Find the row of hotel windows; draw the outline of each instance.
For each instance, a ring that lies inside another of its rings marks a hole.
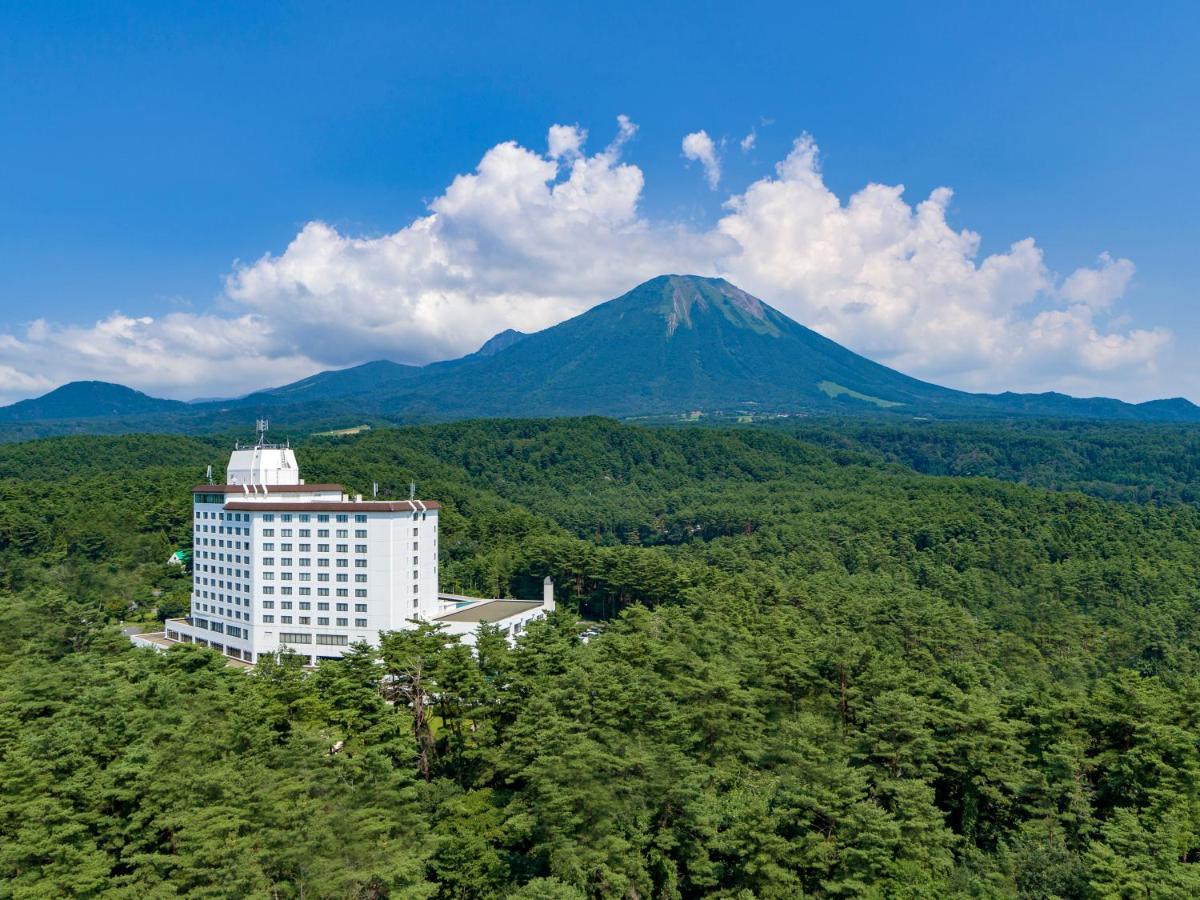
[[[354,519],[355,523],[367,523],[369,517],[365,514],[355,514]],[[295,514],[298,522],[310,522],[310,514],[306,513]],[[280,522],[291,522],[293,518],[293,513],[282,513],[279,517]],[[316,514],[316,522],[330,522],[330,514]],[[339,523],[345,523],[349,521],[349,516],[345,514],[336,514],[335,521]],[[274,513],[264,513],[261,521],[272,522],[276,519]]]
[[[281,565],[290,567],[296,565],[303,568],[312,568],[312,562],[311,558],[301,557],[297,563],[293,563],[292,558],[285,558]],[[274,572],[268,568],[259,573],[263,580],[274,580]],[[328,558],[317,558],[317,568],[329,568]],[[349,560],[344,559],[337,559],[337,568],[349,568]],[[367,568],[367,560],[355,560],[355,568],[362,569]],[[280,572],[280,580],[291,580],[292,572]],[[264,561],[264,566],[274,565],[273,557],[272,560],[271,564]],[[303,577],[298,580],[312,580],[311,577]],[[311,576],[311,573],[304,572],[298,574]]]
[[[198,537],[194,539],[194,545],[207,546],[216,546],[248,550],[250,550],[251,546],[249,541],[239,541],[220,539],[212,539],[204,537]]]
[[[195,519],[212,519],[220,521],[250,522],[250,517],[249,513],[200,510],[196,510]],[[296,521],[303,523],[310,522],[313,517],[310,513],[280,513],[279,522],[292,522],[294,516]],[[330,513],[315,514],[315,520],[319,523],[326,523],[331,521]],[[332,520],[338,523],[348,523],[350,519],[349,514],[335,514]],[[368,515],[359,513],[353,516],[355,523],[366,524],[369,520]],[[275,513],[263,513],[261,517],[263,522],[274,522],[276,518]],[[426,520],[426,513],[419,512],[413,512],[413,520]]]
[[[311,616],[298,616],[295,624],[304,626],[311,625]],[[361,628],[368,628],[368,620],[364,618],[356,618],[354,627]],[[266,614],[262,616],[262,624],[274,624],[276,617],[272,614]],[[337,617],[335,621],[335,627],[349,627],[347,618]],[[317,626],[330,627],[330,619],[326,617],[317,617]],[[289,615],[281,615],[279,618],[280,624],[293,624],[293,617]]]
[[[201,523],[196,526],[195,531],[198,532],[228,534],[250,535],[250,529],[247,527],[210,525]]]
[[[249,636],[240,627],[201,619],[194,619],[193,623],[200,628],[233,637],[240,638]],[[313,635],[302,633],[284,633],[280,632],[280,643],[299,644],[313,643]],[[316,634],[316,644],[339,646],[348,645],[348,635],[328,635]],[[355,627],[366,627],[366,619],[358,619]],[[338,626],[345,626],[345,619],[338,619]]]
[[[297,536],[303,538],[312,538],[312,529],[306,528],[295,529],[287,528],[279,528],[279,537],[290,537]],[[345,539],[349,537],[349,529],[334,529],[336,539]],[[355,529],[355,539],[364,539],[368,537],[368,529]],[[262,528],[262,537],[275,537],[277,531],[273,528]],[[317,538],[330,538],[330,529],[317,529]],[[294,534],[295,530],[299,534]]]
[[[313,635],[302,633],[289,633],[281,632],[279,637],[280,643],[295,644],[308,644],[313,643]],[[315,638],[318,645],[328,645],[343,646],[348,644],[348,635],[330,635],[316,634]]]
[[[317,544],[317,553],[330,553],[330,544]],[[349,544],[336,544],[336,553],[349,553]],[[367,544],[356,544],[354,553],[367,554]],[[280,552],[291,552],[293,548],[292,543],[280,543]],[[298,545],[298,552],[311,552],[311,544],[302,543]],[[274,557],[262,557],[262,565],[274,565]],[[264,545],[263,552],[273,552],[274,545]],[[282,565],[291,565],[291,561],[284,561]]]

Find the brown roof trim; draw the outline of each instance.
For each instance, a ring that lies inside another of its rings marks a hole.
[[[304,512],[418,512],[424,510],[437,510],[441,505],[435,501],[325,501],[299,502],[245,501],[235,501],[226,502],[223,509],[237,511]]]
[[[265,485],[267,495],[278,493],[303,493],[336,491],[340,492],[344,489],[341,484],[324,484],[276,485]],[[213,493],[242,494],[246,493],[245,487],[251,487],[249,493],[254,494],[253,487],[235,484],[220,484],[214,485],[202,484],[194,487],[191,493]],[[262,486],[258,486],[260,495]]]

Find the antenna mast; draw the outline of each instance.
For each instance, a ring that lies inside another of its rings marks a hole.
[[[207,482],[210,486],[214,484],[213,472],[213,468],[211,464],[207,465],[206,476]]]
[[[265,418],[256,419],[257,444],[261,447],[265,442],[265,435],[269,427],[269,421]]]
[[[415,482],[410,482],[410,500],[414,500],[415,498],[416,489]]]

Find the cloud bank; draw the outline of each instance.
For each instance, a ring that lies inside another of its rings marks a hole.
[[[910,205],[900,185],[869,184],[843,201],[824,184],[815,141],[802,135],[770,174],[727,196],[718,222],[707,228],[650,220],[638,210],[646,183],[642,169],[624,158],[637,127],[622,115],[610,143],[589,154],[587,131],[577,125],[553,125],[544,152],[507,141],[487,150],[473,172],[458,175],[422,216],[394,232],[377,237],[350,236],[319,220],[306,224],[284,250],[235,267],[227,277],[219,312],[132,318],[116,313],[88,327],[35,321],[20,333],[0,334],[0,399],[14,400],[80,377],[115,380],[167,397],[239,394],[332,367],[382,358],[421,363],[468,353],[504,327],[536,331],[576,314],[655,275],[672,271],[723,276],[832,339],[913,375],[968,389],[1065,389],[1138,398],[1154,392],[1153,377],[1171,335],[1162,328],[1131,328],[1113,314],[1136,272],[1133,262],[1103,253],[1095,265],[1060,277],[1050,270],[1032,237],[980,259],[980,235],[948,224],[952,192],[945,187]],[[710,188],[722,178],[716,145],[704,130],[683,138],[684,155],[702,165]]]

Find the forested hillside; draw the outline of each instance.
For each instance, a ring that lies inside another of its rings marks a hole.
[[[634,428],[604,420],[483,421],[303,440],[297,450],[306,478],[405,495],[410,481],[442,504],[442,587],[467,593],[535,592],[542,576],[553,575],[565,608],[511,648],[486,634],[478,656],[426,629],[393,635],[311,675],[291,660],[234,672],[210,651],[181,646],[165,654],[132,649],[113,623],[131,616],[177,613],[186,597],[184,573],[164,560],[190,537],[190,487],[209,463],[221,466],[229,442],[181,437],[72,437],[0,446],[0,897],[435,897],[462,898],[1191,897],[1200,895],[1200,515],[1192,485],[1194,440],[1188,433],[1147,440],[1148,456],[1137,457],[1136,429],[1102,452],[1099,432]],[[982,478],[926,475],[904,465],[1105,492],[1055,447],[1096,462],[1100,480],[1128,502]],[[1156,440],[1193,448],[1158,474]],[[606,622],[586,644],[576,616]],[[414,716],[413,697],[429,697],[429,716]]]

